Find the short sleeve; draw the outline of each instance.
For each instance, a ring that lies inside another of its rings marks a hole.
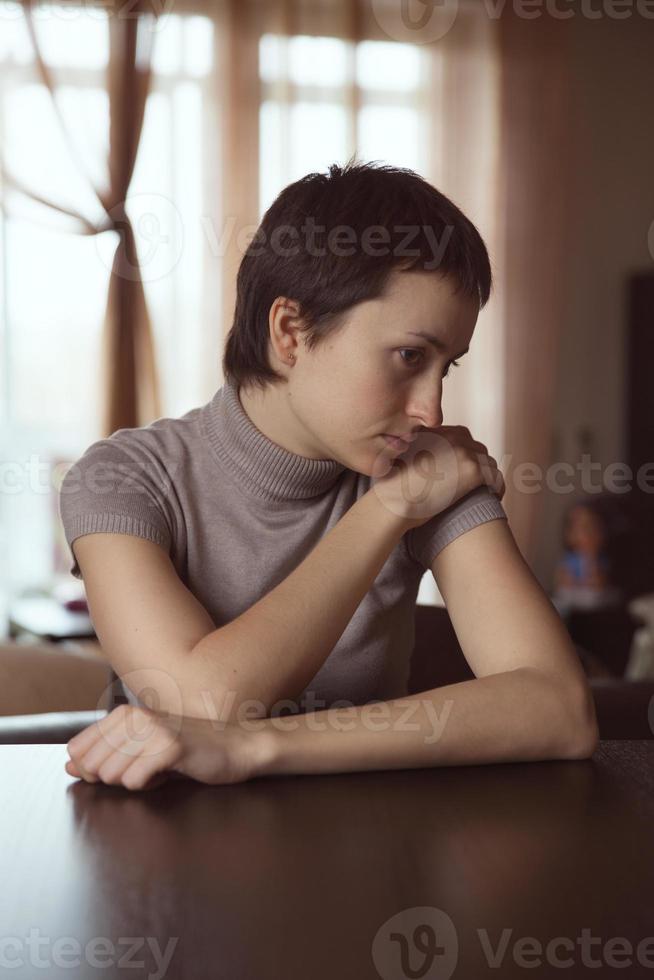
[[[114,436],[93,443],[67,471],[59,491],[59,510],[66,540],[71,551],[72,565],[69,572],[80,580],[82,575],[71,546],[76,538],[89,533],[100,532],[128,534],[150,540],[170,551],[172,540],[172,523],[167,499],[170,484],[163,465],[146,445],[126,445],[116,440]]]
[[[478,525],[494,519],[508,519],[499,497],[485,485],[476,488],[442,512],[436,515],[424,524],[406,533],[405,537],[409,556],[426,570],[430,569],[435,557],[448,544],[462,534]]]

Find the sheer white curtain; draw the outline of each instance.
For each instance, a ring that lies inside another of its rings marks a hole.
[[[1,388],[0,431],[7,486],[0,500],[1,567],[0,589],[15,594],[27,587],[49,589],[53,576],[67,576],[67,551],[58,519],[56,491],[66,465],[103,434],[103,326],[117,237],[97,196],[107,191],[110,124],[108,82],[110,28],[117,25],[116,12],[98,7],[44,3],[31,7],[31,19],[44,67],[52,83],[53,100],[38,65],[24,10],[16,3],[0,2],[0,175],[0,287]],[[156,384],[163,397],[153,412],[150,384],[137,390],[143,425],[159,414],[178,415],[210,396],[218,385],[221,333],[219,326],[220,262],[208,243],[207,225],[220,222],[220,98],[213,18],[192,10],[166,15],[151,29],[152,69],[137,157],[124,206],[132,226],[156,354]],[[137,60],[146,57],[138,36]]]

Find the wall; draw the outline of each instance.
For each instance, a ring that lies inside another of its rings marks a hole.
[[[627,278],[632,271],[651,269],[654,261],[648,249],[648,229],[654,218],[654,130],[651,97],[654,87],[654,21],[635,15],[620,22],[606,17],[593,21],[578,16],[568,22],[569,30],[562,32],[574,67],[575,85],[568,105],[561,108],[572,113],[574,138],[567,164],[576,170],[577,199],[567,226],[567,237],[561,248],[572,273],[561,278],[565,295],[554,426],[553,458],[576,464],[585,451],[604,466],[626,458],[624,408]],[[547,492],[535,571],[542,584],[549,588],[559,546],[561,519],[571,496]],[[584,446],[579,430],[590,429],[590,449]]]

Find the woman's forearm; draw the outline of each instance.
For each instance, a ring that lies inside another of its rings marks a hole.
[[[297,699],[321,667],[340,637],[392,551],[410,525],[385,507],[374,491],[368,491],[354,504],[287,578],[233,621],[204,637],[190,654],[209,666],[213,684],[206,694],[209,712],[225,721],[232,721],[242,701],[250,702],[251,716],[268,714],[274,704],[283,699]]]
[[[68,744],[71,760],[65,768],[70,775],[96,782],[120,783],[130,789],[143,789],[162,773],[178,773],[212,785],[244,781],[261,776],[325,773],[560,759],[584,759],[593,754],[598,740],[597,727],[582,699],[571,696],[569,687],[537,668],[525,667],[494,674],[395,700],[296,715],[249,719],[244,723],[223,725],[204,719],[183,717],[123,705],[75,736]]]
[[[253,721],[252,739],[257,760],[255,775],[304,774],[559,759],[585,758],[593,753],[596,743],[596,731],[553,679],[533,668],[522,668],[478,678],[385,702]]]

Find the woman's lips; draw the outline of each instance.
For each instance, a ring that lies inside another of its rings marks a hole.
[[[386,434],[382,434],[392,448],[401,451],[405,451],[410,444],[409,442],[397,437],[391,436]]]

